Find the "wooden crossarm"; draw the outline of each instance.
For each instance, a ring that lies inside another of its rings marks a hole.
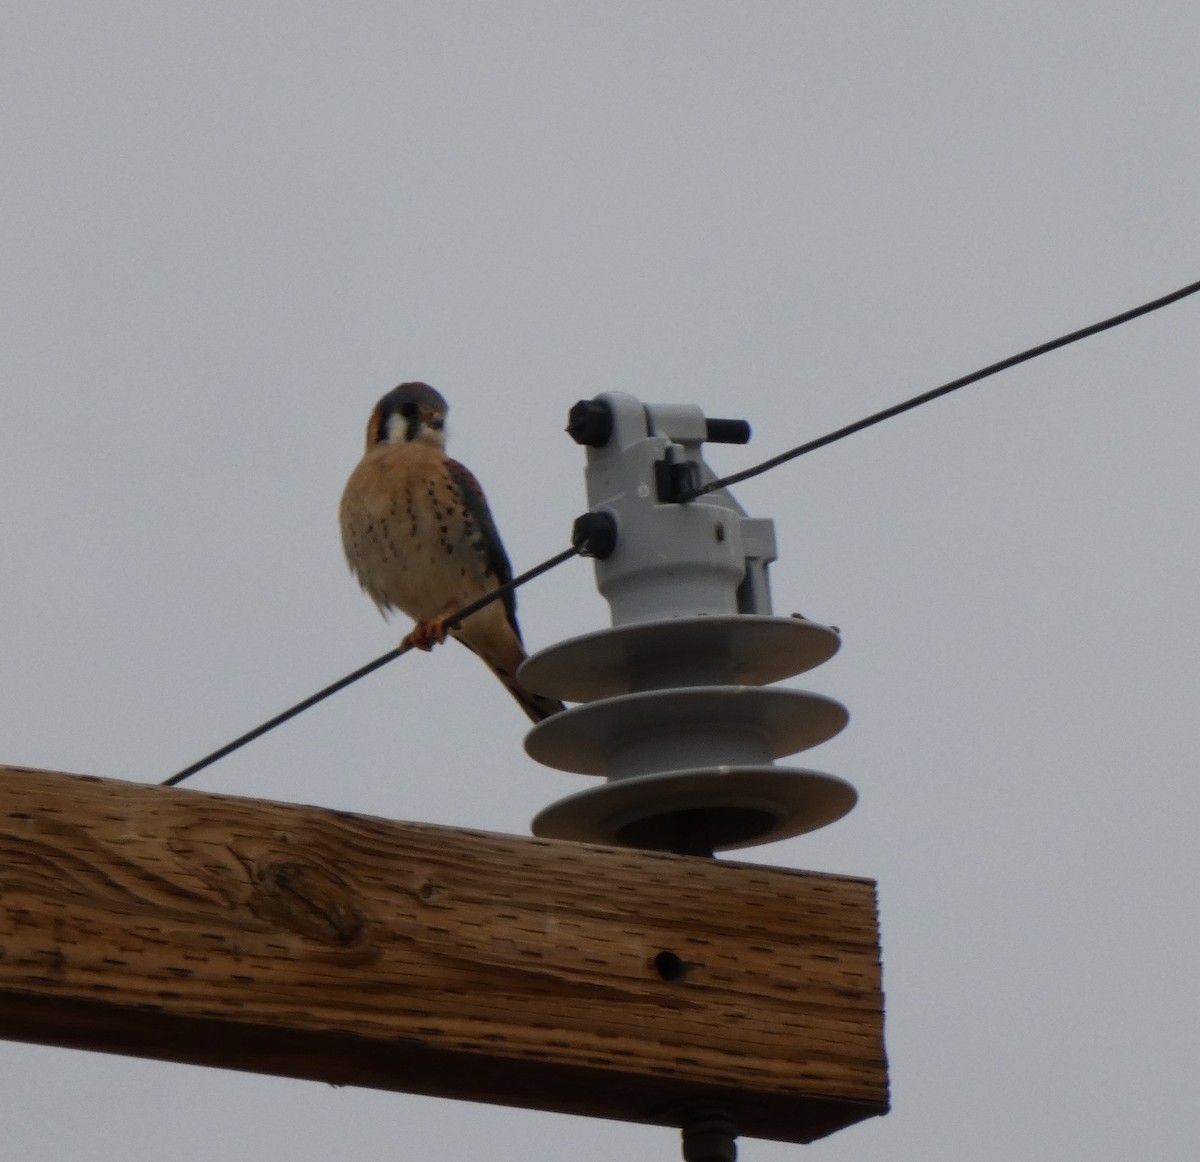
[[[0,766],[0,1037],[385,1089],[678,1126],[683,1108],[697,1103],[729,1111],[742,1135],[804,1143],[888,1108],[875,887],[869,880],[383,820],[330,810],[51,772]]]

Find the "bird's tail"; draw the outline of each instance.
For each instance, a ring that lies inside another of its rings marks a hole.
[[[517,669],[526,656],[519,637],[505,617],[497,603],[467,620],[462,627],[450,633],[482,659],[511,694],[533,723],[537,723],[566,709],[561,701],[534,693],[521,684],[517,678]]]
[[[496,666],[492,666],[493,671],[513,696],[532,722],[537,723],[566,709],[561,701],[533,693],[526,688],[512,675],[506,673]]]

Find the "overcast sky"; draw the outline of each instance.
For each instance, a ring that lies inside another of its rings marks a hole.
[[[400,380],[427,379],[451,400],[451,450],[481,477],[518,570],[559,550],[584,504],[581,451],[561,432],[570,403],[610,388],[752,421],[752,445],[710,450],[717,471],[731,471],[1023,348],[1200,279],[1200,7],[1174,3],[477,3],[6,2],[0,18],[0,350],[5,397],[0,434],[0,762],[154,782],[396,643],[404,626],[384,624],[345,570],[335,507],[375,399]],[[893,1112],[802,1150],[814,1162],[1178,1159],[1193,1156],[1200,1129],[1197,771],[1200,298],[1010,371],[742,485],[738,500],[777,527],[776,607],[842,627],[839,657],[794,683],[846,702],[851,726],[803,760],[857,785],[858,809],[821,833],[744,853],[751,861],[874,877],[880,882]],[[673,1131],[0,1043],[5,1155],[17,1159],[322,1161],[329,1158],[668,1160],[678,1156]],[[525,718],[477,660],[456,645],[394,664],[194,779],[195,788],[521,834],[542,805],[591,783],[537,766],[521,750]],[[587,563],[575,561],[522,590],[518,606],[533,648],[608,624]],[[748,1162],[783,1162],[803,1148],[743,1140]]]

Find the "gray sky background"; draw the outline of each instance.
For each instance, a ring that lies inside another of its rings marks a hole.
[[[483,480],[517,569],[559,550],[584,503],[581,452],[561,432],[571,402],[610,388],[752,420],[755,442],[710,453],[729,472],[1001,357],[1200,278],[1200,7],[1189,3],[458,3],[11,3],[0,34],[0,222],[4,412],[0,432],[0,761],[153,782],[393,645],[404,627],[384,624],[344,569],[335,508],[375,398],[402,379],[426,378],[451,399],[451,450]],[[842,627],[843,652],[799,683],[845,701],[851,727],[803,761],[856,783],[860,807],[820,834],[748,852],[750,860],[879,879],[894,1112],[805,1149],[813,1161],[1190,1158],[1200,1137],[1197,884],[1198,484],[1200,301],[1191,300],[923,408],[739,487],[741,502],[777,523],[776,606]],[[673,1131],[0,1043],[5,1156],[26,1159],[306,1162],[331,1158],[662,1160],[678,1157]],[[587,784],[523,756],[524,719],[482,665],[454,646],[397,663],[193,780],[196,788],[325,805],[391,817],[522,833],[539,807]],[[520,593],[524,633],[534,648],[608,623],[587,564],[574,561]],[[744,1140],[744,1160],[782,1162],[801,1148]]]

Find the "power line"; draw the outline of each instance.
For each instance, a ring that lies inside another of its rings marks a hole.
[[[968,385],[1054,350],[1122,324],[1200,291],[1200,282],[1195,282],[1176,291],[1107,319],[1049,341],[990,365],[780,454],[750,468],[685,491],[679,499],[687,501],[764,473],[782,464]]]
[[[685,502],[766,472],[789,461],[1001,371],[1137,318],[1200,291],[1199,281],[1171,293],[1091,325],[1023,351],[801,445],[744,470],[685,491],[679,499]],[[412,644],[407,638],[403,643],[163,781],[163,785],[175,785],[411,650]],[[600,550],[595,525],[596,514],[587,514],[576,528],[573,545],[453,613],[444,623],[450,629],[489,604],[580,553],[606,557],[612,549],[615,527],[605,527],[606,547]]]
[[[391,650],[190,765],[162,782],[163,786],[173,786],[273,729],[409,651],[414,647],[407,637],[400,645]],[[463,620],[525,584],[588,549],[588,541],[579,538],[575,544],[454,612],[444,621],[447,629],[458,626]]]

